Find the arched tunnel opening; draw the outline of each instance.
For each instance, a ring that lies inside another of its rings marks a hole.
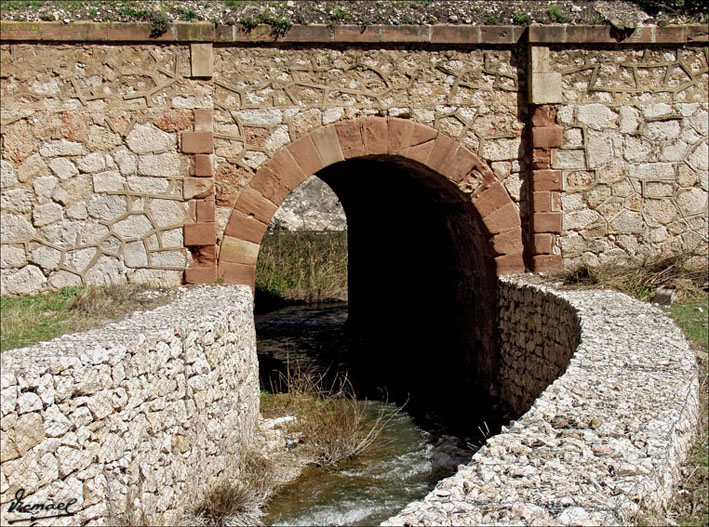
[[[386,399],[399,405],[416,418],[435,422],[456,435],[470,435],[484,422],[491,430],[501,423],[503,416],[496,397],[495,375],[498,368],[496,333],[496,276],[487,241],[469,198],[447,179],[416,162],[395,156],[374,156],[338,162],[316,173],[338,196],[347,218],[348,280],[347,319],[338,338],[325,339],[326,345],[337,349],[321,349],[320,367],[332,374],[345,371],[359,397]],[[261,358],[262,384],[276,366],[267,358]],[[317,324],[297,330],[306,333],[316,330]]]

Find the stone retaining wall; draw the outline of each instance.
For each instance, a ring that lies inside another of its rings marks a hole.
[[[566,371],[552,383],[518,421],[514,421],[493,437],[453,476],[443,480],[421,501],[408,505],[400,514],[388,520],[384,525],[614,525],[631,523],[638,511],[656,508],[669,499],[682,462],[692,441],[699,412],[697,363],[684,337],[667,315],[651,305],[608,290],[561,291],[542,285],[532,285],[517,277],[502,282],[501,310],[510,310],[512,300],[537,320],[519,330],[529,343],[547,327],[557,324],[565,317],[553,315],[556,310],[574,312],[580,326],[580,343],[577,349],[561,350],[555,342],[542,347],[542,357],[550,357],[553,369],[564,368],[556,358],[571,355]],[[537,357],[511,370],[518,373],[520,381],[519,402],[539,388],[538,373],[541,362]],[[553,332],[575,334],[570,314],[565,327],[554,328]],[[526,371],[532,373],[533,381],[528,387]],[[522,353],[519,345],[512,348],[512,355]],[[509,314],[502,317],[504,327],[510,319]],[[503,336],[510,330],[501,328]]]
[[[2,352],[2,455],[0,469],[2,524],[27,516],[7,512],[19,488],[25,491],[25,503],[77,501],[68,509],[79,514],[54,521],[56,525],[77,525],[85,520],[94,525],[115,525],[122,519],[132,525],[172,524],[187,508],[195,506],[208,485],[233,473],[243,444],[252,437],[259,411],[259,394],[252,297],[248,287],[200,287],[186,290],[170,304],[88,332],[65,336],[32,347]]]
[[[576,311],[562,298],[533,286],[522,287],[502,280],[498,286],[498,331],[500,362],[500,396],[519,415],[525,412],[545,389],[564,372],[573,353],[580,341],[580,327]]]

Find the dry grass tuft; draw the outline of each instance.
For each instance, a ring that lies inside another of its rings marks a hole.
[[[695,254],[685,254],[662,259],[648,260],[639,266],[613,266],[593,268],[583,267],[571,272],[564,272],[553,276],[564,281],[565,285],[569,287],[577,287],[600,286],[614,289],[641,299],[651,299],[657,289],[662,288],[673,290],[675,294],[674,301],[681,301],[702,296],[706,290],[709,270],[706,260]]]
[[[294,232],[277,230],[268,233],[263,239],[258,258],[256,277],[256,288],[261,292],[290,301],[321,302],[347,299],[347,232]]]
[[[346,376],[338,376],[331,386],[325,386],[323,380],[324,374],[318,375],[298,369],[288,369],[288,373],[282,376],[276,390],[282,392],[269,397],[262,410],[264,414],[277,415],[296,415],[297,425],[305,448],[309,450],[317,465],[324,466],[331,466],[359,455],[368,449],[372,445],[388,422],[399,410],[381,410],[375,416],[369,412],[367,402],[357,400],[353,388]]]

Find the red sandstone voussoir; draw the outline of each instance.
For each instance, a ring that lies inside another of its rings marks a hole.
[[[336,129],[334,125],[330,125],[316,129],[310,135],[310,136],[321,160],[324,167],[344,160],[344,156],[342,152]]]
[[[183,228],[184,236],[184,246],[195,246],[214,245],[216,242],[216,224],[212,222],[207,223],[199,223],[185,224]]]
[[[562,212],[540,212],[533,214],[532,225],[535,233],[560,233],[562,229]]]
[[[294,189],[308,177],[302,170],[291,154],[289,150],[286,148],[281,150],[265,165],[278,179],[280,184],[290,192]]]
[[[225,284],[248,285],[253,289],[255,285],[255,265],[245,265],[236,263],[224,262],[220,261],[216,274]]]
[[[544,254],[542,255],[536,255],[531,258],[531,270],[534,272],[548,272],[561,270],[563,266],[562,254]]]
[[[382,117],[366,117],[362,119],[362,136],[364,145],[365,155],[376,155],[387,154],[388,150],[388,123],[386,118]]]
[[[305,136],[288,145],[287,148],[300,167],[303,173],[309,176],[314,174],[321,169],[324,165],[318,154],[316,149],[310,136]]]
[[[181,136],[182,140],[182,152],[190,154],[208,154],[213,152],[213,132],[198,131],[200,132],[182,132]]]
[[[388,154],[399,154],[409,146],[412,132],[414,127],[411,121],[398,118],[389,118],[388,123]]]
[[[494,258],[496,270],[496,274],[500,276],[508,274],[516,274],[525,272],[525,266],[522,252],[521,252],[511,254],[501,255]]]
[[[551,148],[560,147],[562,144],[562,128],[558,126],[547,126],[543,127],[532,127],[532,144],[533,148]]]
[[[468,150],[468,149],[461,145],[450,158],[449,162],[442,170],[442,174],[454,183],[458,184],[476,167],[480,164],[480,159]]]
[[[360,120],[338,122],[334,125],[337,133],[344,159],[346,159],[364,156],[364,146],[361,131],[361,124]]]
[[[249,186],[253,189],[257,191],[274,204],[280,204],[287,197],[291,190],[283,186],[281,180],[266,166],[262,166],[250,181]]]
[[[260,221],[237,210],[234,210],[228,223],[225,230],[225,235],[230,236],[254,243],[260,244],[268,225]]]
[[[443,134],[438,134],[435,139],[430,153],[425,163],[431,169],[443,174],[445,167],[450,163],[452,156],[453,158],[460,145],[460,143]]]
[[[491,213],[507,205],[513,203],[507,191],[501,182],[496,182],[477,193],[472,197],[472,201],[481,217],[486,217]]]
[[[562,191],[562,172],[559,170],[543,170],[532,170],[532,182],[531,186],[533,191]]]
[[[518,227],[505,231],[494,236],[491,241],[495,254],[500,255],[518,253],[523,251],[522,232],[521,227]]]
[[[217,268],[213,265],[208,267],[197,267],[185,269],[185,273],[184,280],[186,284],[214,284],[217,279]]]
[[[510,201],[507,205],[497,209],[481,218],[489,233],[493,235],[512,229],[521,225],[519,214],[516,207],[513,202]]]
[[[239,197],[236,204],[236,209],[247,215],[250,215],[263,223],[268,224],[278,207],[258,192],[252,188],[246,187]]]

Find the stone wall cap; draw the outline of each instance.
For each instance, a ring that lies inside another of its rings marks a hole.
[[[58,42],[206,42],[229,43],[373,43],[386,44],[403,43],[474,45],[513,45],[526,41],[532,44],[546,45],[555,44],[681,44],[709,41],[709,24],[699,24],[656,26],[640,26],[630,33],[620,32],[608,26],[598,25],[532,25],[527,28],[507,25],[493,26],[474,26],[457,24],[417,25],[375,25],[364,27],[353,25],[332,26],[319,24],[293,26],[283,35],[276,34],[271,26],[262,24],[247,31],[237,25],[229,26],[200,22],[178,22],[170,24],[167,31],[159,36],[151,36],[152,30],[151,24],[144,22],[75,22],[71,23],[0,21],[0,42],[30,41]]]

